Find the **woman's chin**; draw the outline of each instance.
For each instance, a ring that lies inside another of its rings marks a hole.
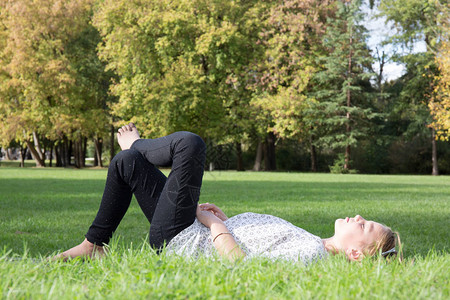
[[[335,236],[336,234],[339,230],[341,226],[345,223],[345,219],[336,219],[335,224]]]

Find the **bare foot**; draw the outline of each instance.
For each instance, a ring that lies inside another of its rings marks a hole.
[[[85,239],[82,243],[58,255],[54,256],[51,260],[55,260],[62,259],[65,261],[71,258],[79,257],[80,256],[85,257],[98,258],[102,257],[107,254],[106,253],[103,247],[95,245]]]
[[[129,123],[129,124],[119,128],[117,135],[118,142],[122,150],[130,149],[130,148],[134,141],[135,141],[141,138],[140,137],[137,129],[133,123]]]

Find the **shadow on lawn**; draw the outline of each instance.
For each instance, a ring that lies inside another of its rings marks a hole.
[[[272,214],[285,219],[321,237],[328,237],[333,234],[334,222],[336,218],[360,214],[374,220],[387,224],[400,232],[405,245],[405,255],[412,255],[416,253],[425,254],[433,247],[437,250],[448,251],[448,224],[450,189],[437,184],[419,184],[364,182],[305,182],[271,181],[219,181],[205,181],[202,188],[201,202],[213,202],[223,207],[230,216],[247,211]],[[104,186],[105,179],[13,179],[3,178],[0,182],[0,218],[3,229],[0,233],[1,245],[12,245],[15,239],[19,239],[32,245],[41,243],[51,235],[55,240],[53,244],[49,243],[40,248],[55,250],[60,240],[73,245],[75,231],[78,236],[87,230],[87,226],[80,229],[80,224],[90,224],[98,208]],[[132,204],[133,218],[125,217],[120,227],[120,234],[133,236],[133,242],[140,242],[144,236],[132,232],[138,227],[140,233],[148,231],[148,223],[135,204]],[[14,252],[19,252],[21,247],[17,246]]]

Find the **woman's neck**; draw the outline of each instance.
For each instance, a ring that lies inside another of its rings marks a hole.
[[[322,240],[323,244],[327,252],[328,252],[333,255],[335,255],[339,253],[339,247],[335,244],[334,236],[329,238],[323,239]]]

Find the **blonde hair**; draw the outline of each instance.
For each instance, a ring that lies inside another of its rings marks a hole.
[[[401,262],[403,259],[402,246],[399,234],[398,232],[394,232],[390,227],[384,226],[385,229],[379,238],[374,244],[370,245],[365,249],[368,256],[374,256],[378,254],[384,257],[389,260],[397,258]],[[395,251],[390,252],[393,248]]]

